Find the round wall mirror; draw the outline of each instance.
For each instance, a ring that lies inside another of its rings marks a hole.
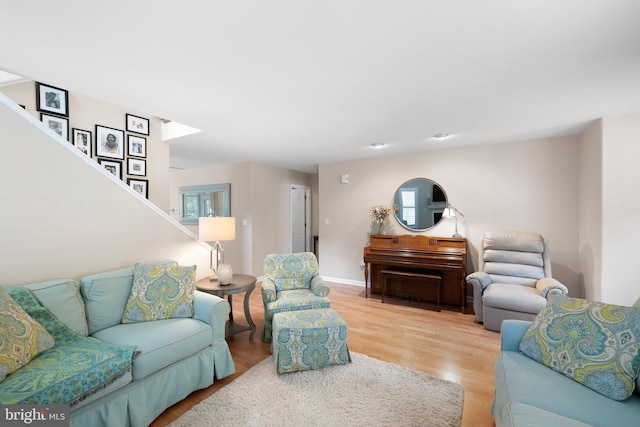
[[[447,199],[446,194],[440,185],[430,179],[422,178],[416,178],[407,181],[401,185],[395,193],[393,209],[397,221],[404,227],[412,231],[425,231],[435,226],[442,218],[443,212],[447,205]]]

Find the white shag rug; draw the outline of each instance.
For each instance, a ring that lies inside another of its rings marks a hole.
[[[314,370],[277,375],[272,355],[264,360],[193,408],[169,426],[171,427],[248,426],[413,426],[460,426],[464,400],[462,387],[457,383],[432,377],[427,374],[351,352],[353,363]]]

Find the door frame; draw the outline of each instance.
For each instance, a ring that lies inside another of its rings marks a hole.
[[[296,189],[303,189],[305,198],[304,202],[305,216],[305,228],[304,226],[305,235],[304,239],[305,245],[304,251],[311,252],[313,251],[312,245],[311,216],[311,190],[310,186],[295,184],[291,184],[290,188],[289,201],[290,223],[289,233],[290,249],[293,253],[293,207],[291,201],[291,193]]]

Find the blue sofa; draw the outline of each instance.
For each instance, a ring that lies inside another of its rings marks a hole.
[[[636,381],[636,390],[631,397],[623,401],[612,400],[524,355],[519,349],[520,341],[533,322],[518,320],[506,320],[502,322],[501,337],[501,350],[495,366],[495,378],[496,388],[491,411],[497,427],[508,426],[599,426],[603,427],[640,425],[640,396],[638,392],[638,381]]]
[[[78,334],[116,345],[136,346],[130,369],[70,405],[70,423],[72,427],[113,426],[147,426],[167,408],[183,399],[194,391],[211,385],[215,377],[220,379],[234,373],[235,369],[225,337],[225,324],[230,308],[227,300],[195,290],[193,318],[178,318],[122,324],[121,320],[133,282],[134,267],[84,277],[78,282],[70,279],[56,280],[24,286],[59,320]]]

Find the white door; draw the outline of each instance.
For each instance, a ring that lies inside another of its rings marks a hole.
[[[302,252],[310,250],[310,230],[307,228],[310,227],[309,188],[302,186],[291,186],[291,225],[292,247],[292,252]]]

